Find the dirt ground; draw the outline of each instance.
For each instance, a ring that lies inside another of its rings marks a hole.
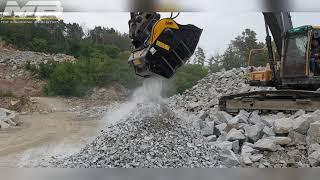
[[[96,134],[99,130],[99,120],[92,119],[88,120],[79,119],[79,112],[68,112],[69,106],[62,99],[56,98],[37,98],[38,103],[42,106],[52,110],[47,113],[41,114],[39,113],[35,113],[23,115],[19,115],[19,120],[24,123],[21,126],[15,127],[0,131],[0,167],[14,167],[26,165],[32,161],[36,161],[51,155],[70,153],[72,150],[77,149]]]

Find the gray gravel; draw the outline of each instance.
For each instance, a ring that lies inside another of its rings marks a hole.
[[[130,168],[137,167],[144,168],[167,167],[171,168],[186,167],[227,167],[224,163],[218,161],[218,153],[216,149],[212,148],[205,142],[199,132],[192,123],[178,118],[176,114],[165,105],[155,104],[140,104],[131,112],[128,117],[123,119],[115,125],[109,127],[103,131],[93,142],[89,144],[77,154],[62,160],[54,160],[47,166],[54,167],[68,167],[72,168],[79,167],[109,167],[107,168],[122,167]]]

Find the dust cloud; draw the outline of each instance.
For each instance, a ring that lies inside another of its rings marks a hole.
[[[142,86],[136,89],[128,101],[116,107],[111,109],[110,111],[106,113],[103,119],[102,119],[105,124],[103,124],[109,126],[115,124],[126,117],[136,108],[138,104],[144,103],[159,104],[164,104],[165,102],[163,95],[163,91],[165,87],[165,83],[163,78],[157,77],[153,77],[151,78],[145,79]]]

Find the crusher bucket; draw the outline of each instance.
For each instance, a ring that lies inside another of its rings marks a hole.
[[[129,63],[133,66],[136,74],[143,77],[149,77],[153,75],[158,75],[169,79],[176,73],[177,69],[183,65],[194,53],[203,30],[193,25],[181,25],[177,23],[172,19],[168,18],[164,18],[155,23],[152,29],[151,34],[146,44],[147,44],[146,48],[138,50],[133,51],[129,59]]]

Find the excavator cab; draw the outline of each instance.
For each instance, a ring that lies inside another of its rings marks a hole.
[[[170,79],[176,72],[178,68],[182,66],[194,53],[203,30],[193,25],[179,25],[172,17],[160,19],[160,15],[156,13],[133,13],[130,21],[129,22],[131,39],[133,39],[132,43],[134,47],[128,61],[130,65],[134,68],[136,74],[143,77],[149,77],[153,75],[156,75]]]

